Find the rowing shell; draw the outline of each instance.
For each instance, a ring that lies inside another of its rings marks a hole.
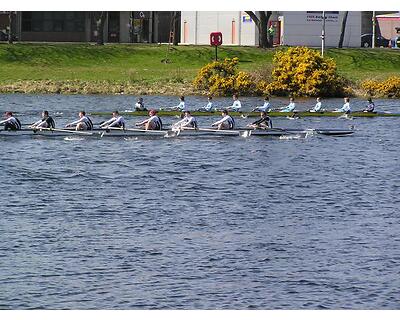
[[[352,130],[326,129],[283,129],[277,128],[262,130],[258,130],[246,128],[242,128],[235,130],[223,130],[207,129],[194,130],[180,130],[176,131],[168,130],[144,130],[138,129],[114,130],[94,129],[90,131],[56,130],[41,130],[23,129],[15,131],[8,131],[0,130],[0,137],[10,137],[14,136],[27,137],[39,136],[52,137],[80,136],[91,137],[179,137],[191,136],[198,137],[208,137],[213,136],[217,137],[236,136],[243,136],[241,137],[253,136],[276,137],[292,135],[299,135],[304,136],[311,133],[316,133],[324,135],[339,136],[348,135],[355,132]]]
[[[272,111],[268,112],[268,116],[273,117],[291,117],[295,116],[302,117],[338,117],[346,113],[328,111],[320,112],[299,111],[293,112],[286,112]],[[399,117],[400,113],[382,112],[367,112],[357,111],[349,114],[353,117]],[[232,116],[241,117],[241,116],[252,117],[259,117],[261,112],[233,112],[233,111],[228,113]],[[221,112],[217,111],[207,112],[203,111],[191,111],[192,116],[219,116]],[[182,112],[178,111],[167,111],[163,110],[157,112],[158,116],[180,116]],[[148,116],[148,111],[135,111],[133,112],[119,112],[123,115],[128,116]],[[110,112],[90,112],[91,115],[103,116],[110,115]]]

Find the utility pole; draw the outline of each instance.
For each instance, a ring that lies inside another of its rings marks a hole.
[[[324,57],[325,43],[325,11],[323,11],[322,14],[322,18],[323,22],[322,26],[321,41],[322,39],[321,48],[321,53],[322,57]]]
[[[376,13],[377,12],[373,11],[372,18],[372,40],[371,47],[374,48],[375,48],[376,36]]]

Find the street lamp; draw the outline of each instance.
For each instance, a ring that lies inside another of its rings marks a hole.
[[[325,11],[323,11],[322,14],[322,18],[323,22],[322,25],[321,42],[322,40],[321,47],[321,53],[322,57],[324,57],[325,43]]]

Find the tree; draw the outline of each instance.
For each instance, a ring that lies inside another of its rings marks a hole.
[[[103,11],[99,13],[96,13],[95,17],[96,21],[96,25],[97,39],[96,44],[99,45],[104,45],[104,31],[105,21],[107,14],[108,13]]]
[[[253,20],[257,27],[259,32],[259,47],[264,48],[272,47],[274,45],[273,44],[269,42],[267,33],[268,27],[268,22],[272,13],[272,11],[259,11],[255,12],[251,11],[245,11],[251,18]]]
[[[348,11],[345,11],[344,14],[342,21],[341,30],[340,38],[339,39],[338,48],[342,48],[343,46],[344,37],[346,28],[348,13]]]
[[[171,32],[173,32],[173,45],[176,46],[178,45],[178,40],[177,33],[179,21],[178,16],[179,12],[178,11],[174,11],[172,17],[171,25],[172,24]]]
[[[14,12],[12,11],[10,11],[8,16],[9,18],[9,22],[8,43],[11,44],[13,43],[13,20]]]

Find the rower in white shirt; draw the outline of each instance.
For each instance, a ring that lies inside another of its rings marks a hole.
[[[142,97],[139,97],[139,98],[136,104],[135,105],[135,111],[147,111],[147,110],[144,105],[144,102]]]
[[[232,106],[227,107],[226,110],[231,111],[240,111],[241,107],[241,103],[238,98],[238,96],[239,95],[235,94],[233,96],[233,102]]]
[[[184,96],[180,96],[180,102],[177,106],[162,108],[160,108],[160,110],[164,110],[179,111],[185,111],[185,98]]]
[[[12,112],[8,111],[4,113],[5,120],[1,121],[0,120],[0,125],[3,124],[4,124],[4,130],[20,130],[22,125],[21,126],[21,122],[15,117],[14,117]]]
[[[75,130],[77,131],[81,131],[92,130],[93,128],[93,123],[89,117],[87,116],[86,115],[85,111],[80,111],[78,115],[79,117],[79,119],[71,123],[65,125],[66,128],[75,126]]]
[[[157,115],[157,111],[153,109],[149,111],[149,118],[141,122],[134,124],[137,126],[143,127],[146,130],[162,130],[162,122],[160,117],[158,116]]]
[[[218,130],[227,130],[234,129],[235,123],[234,119],[229,115],[227,110],[223,110],[222,113],[222,119],[212,124],[213,128],[215,126],[217,126]]]
[[[343,104],[342,108],[336,109],[332,111],[334,112],[343,112],[347,114],[351,113],[350,100],[348,97],[345,97],[344,100],[344,106]]]
[[[265,97],[263,106],[260,106],[253,109],[252,112],[268,112],[271,108],[271,106],[269,102],[269,97]]]
[[[197,121],[191,114],[190,111],[185,111],[183,119],[174,124],[173,123],[172,129],[178,129],[193,128],[197,129],[198,128]]]
[[[212,111],[213,104],[212,100],[212,96],[209,96],[208,98],[208,102],[206,106],[200,107],[202,108],[197,109],[197,111],[204,111],[208,112]]]
[[[292,96],[289,101],[289,105],[288,105],[284,107],[280,108],[280,112],[293,112],[295,108],[295,104],[294,99]]]
[[[321,98],[319,97],[318,96],[316,100],[317,102],[314,107],[315,108],[310,109],[309,112],[320,112],[322,111],[322,107]]]
[[[102,128],[106,129],[111,127],[124,128],[125,128],[125,122],[124,118],[120,115],[118,111],[114,111],[112,114],[112,118],[107,121],[103,122],[100,126],[100,128]]]

